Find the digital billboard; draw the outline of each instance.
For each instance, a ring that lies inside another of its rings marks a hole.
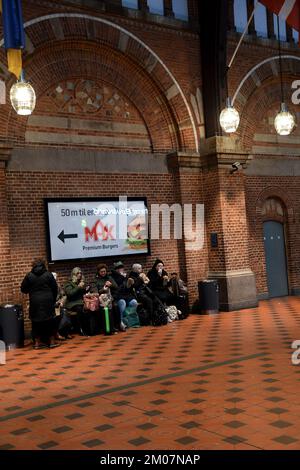
[[[148,214],[146,198],[135,198],[119,197],[121,198],[77,199],[44,199],[46,216],[48,256],[49,261],[59,261],[94,258],[143,254],[150,254],[148,235]]]

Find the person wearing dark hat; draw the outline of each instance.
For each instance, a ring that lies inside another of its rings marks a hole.
[[[121,320],[121,330],[125,330],[125,325],[123,321],[123,318],[126,307],[137,307],[138,303],[135,297],[134,291],[134,287],[135,281],[131,278],[127,276],[124,265],[121,261],[113,263],[113,268],[111,274],[111,276],[117,285],[118,289],[114,296],[114,299],[117,303],[119,309]]]
[[[149,286],[154,294],[166,305],[176,305],[176,296],[170,292],[169,288],[171,284],[169,276],[167,272],[164,268],[164,264],[162,260],[157,259],[150,270],[147,275],[150,281]]]

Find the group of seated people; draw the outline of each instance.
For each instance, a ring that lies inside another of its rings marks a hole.
[[[186,300],[186,289],[182,282],[178,277],[176,273],[172,273],[170,278],[164,268],[164,263],[158,258],[147,275],[143,272],[142,264],[133,264],[131,271],[126,273],[124,264],[120,261],[114,263],[110,273],[106,264],[98,264],[97,271],[93,282],[89,285],[85,282],[83,274],[80,268],[73,268],[70,280],[66,283],[61,293],[62,302],[62,306],[69,311],[77,314],[77,323],[81,334],[89,336],[95,333],[101,326],[100,322],[96,322],[100,318],[97,312],[89,312],[85,309],[84,300],[87,294],[109,295],[111,299],[111,322],[113,325],[113,332],[125,331],[126,327],[124,320],[124,314],[127,307],[138,308],[139,305],[143,307],[147,314],[150,324],[153,317],[157,298],[165,305],[174,305],[178,308],[185,308],[182,302]]]
[[[154,320],[158,307],[174,306],[181,312],[187,312],[187,288],[176,272],[169,276],[162,260],[157,259],[147,274],[144,273],[142,265],[137,263],[133,264],[130,273],[126,272],[124,264],[120,261],[114,263],[110,273],[107,264],[99,264],[94,279],[90,284],[86,282],[81,269],[77,266],[72,270],[70,279],[62,287],[57,284],[56,274],[48,272],[45,266],[34,266],[31,272],[25,276],[21,287],[22,293],[29,293],[30,299],[30,316],[33,326],[33,340],[37,350],[44,343],[40,330],[41,324],[36,321],[39,315],[37,311],[41,309],[41,295],[39,299],[39,305],[34,305],[38,286],[47,283],[56,299],[56,328],[52,322],[52,328],[49,347],[54,347],[58,345],[57,340],[71,339],[73,331],[85,336],[91,336],[105,331],[104,322],[104,310],[109,317],[110,334],[115,334],[126,329],[125,313],[130,309],[141,315],[141,325],[152,324],[160,324]],[[94,298],[100,303],[94,308],[89,307],[89,303]],[[49,279],[49,275],[53,278],[54,283]]]

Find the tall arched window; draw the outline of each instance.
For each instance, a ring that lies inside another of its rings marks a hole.
[[[293,37],[295,42],[298,43],[299,41],[299,32],[293,29]]]
[[[279,29],[280,39],[281,41],[285,41],[287,40],[286,33],[286,25],[285,21],[284,21],[279,18]],[[276,36],[277,40],[278,38],[277,19],[277,15],[273,14],[274,28],[274,32]]]
[[[254,15],[255,29],[258,37],[268,37],[267,24],[267,16],[266,7],[260,3],[258,1],[255,11]]]
[[[164,13],[164,11],[163,0],[147,0],[147,2],[149,9],[150,13],[161,15],[165,14]]]
[[[138,9],[138,0],[122,0],[122,6],[127,8]]]
[[[243,32],[247,24],[247,5],[246,0],[234,0],[234,18],[236,30],[239,32]]]
[[[188,21],[188,9],[187,0],[172,0],[172,5],[175,18],[185,21]]]

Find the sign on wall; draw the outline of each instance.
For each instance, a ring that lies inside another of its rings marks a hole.
[[[149,254],[148,225],[148,214],[146,198],[130,198],[123,197],[107,199],[45,199],[45,206],[47,229],[48,261],[57,261],[130,255],[143,254]]]

